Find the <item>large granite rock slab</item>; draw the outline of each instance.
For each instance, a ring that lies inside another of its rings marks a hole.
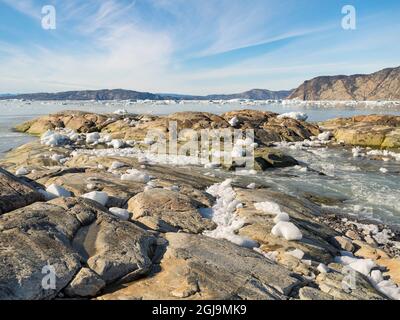
[[[0,168],[0,215],[13,210],[26,206],[35,202],[43,200],[43,196],[31,185],[20,178],[13,175],[4,169]]]
[[[153,229],[164,232],[176,232],[180,230],[191,233],[198,233],[215,228],[215,224],[210,220],[202,217],[198,210],[200,204],[185,195],[178,192],[156,188],[138,194],[129,200],[128,205],[128,210],[133,213],[133,219],[137,220]]]
[[[291,272],[283,267],[275,264],[256,252],[249,249],[240,247],[224,240],[218,240],[199,235],[193,235],[182,233],[167,233],[166,237],[168,244],[166,252],[161,261],[160,267],[155,269],[150,277],[133,282],[125,287],[112,293],[101,296],[100,299],[143,299],[147,300],[154,299],[259,299],[265,300],[286,299],[293,288],[302,282],[291,276]]]
[[[396,149],[400,148],[400,116],[380,115],[363,115],[350,118],[339,118],[326,121],[319,124],[323,129],[332,131],[337,141],[342,141],[347,144],[367,147]]]

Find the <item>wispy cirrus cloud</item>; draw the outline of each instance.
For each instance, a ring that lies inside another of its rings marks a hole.
[[[324,73],[368,71],[374,67],[385,66],[395,61],[400,52],[400,47],[395,41],[399,26],[395,23],[395,11],[400,5],[393,0],[383,0],[391,5],[382,9],[376,4],[368,4],[364,1],[354,0],[356,6],[362,8],[363,16],[359,17],[359,28],[353,33],[345,32],[340,26],[342,1],[334,0],[328,2],[315,0],[283,0],[279,2],[270,0],[203,0],[67,0],[0,0],[0,30],[4,30],[0,36],[0,92],[57,91],[68,89],[124,88],[148,91],[193,93],[226,92],[250,89],[254,86],[275,89],[288,89],[296,86],[305,78]],[[57,10],[57,29],[50,32],[40,28],[41,7],[47,4],[53,4]],[[377,22],[365,18],[378,13],[385,18]],[[376,50],[389,45],[391,50]]]

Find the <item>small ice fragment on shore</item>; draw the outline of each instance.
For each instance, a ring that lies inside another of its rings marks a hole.
[[[265,213],[268,214],[278,215],[278,214],[282,213],[282,212],[279,205],[277,203],[270,201],[264,201],[266,202],[257,203],[253,204],[256,209]]]
[[[19,168],[17,171],[16,169],[16,174],[17,176],[21,176],[29,174],[29,170],[24,167]]]
[[[289,222],[290,220],[290,218],[288,214],[284,212],[282,212],[278,214],[274,219],[274,223],[277,223],[281,221]]]
[[[67,144],[70,140],[69,137],[60,133],[58,133],[54,131],[48,130],[41,136],[41,144],[53,147]]]
[[[55,199],[56,197],[52,194],[42,189],[38,189],[38,192],[44,196],[45,201],[49,201]]]
[[[90,199],[97,202],[102,205],[105,206],[108,200],[108,194],[105,192],[95,191],[91,191],[93,192],[87,193],[81,196],[83,198]]]
[[[61,162],[59,161],[64,158],[64,156],[59,154],[53,154],[51,157],[52,160],[57,162]]]
[[[71,197],[71,193],[69,191],[62,187],[55,184],[52,184],[46,188],[46,192],[52,195],[56,198],[57,197]]]
[[[123,167],[126,166],[125,164],[121,162],[116,161],[112,163],[110,168],[111,170],[115,170]]]
[[[290,222],[280,221],[273,228],[271,232],[274,236],[280,237],[284,237],[285,239],[289,241],[300,240],[302,239],[302,234],[300,230],[297,226]]]
[[[119,139],[113,139],[112,141],[108,143],[108,145],[113,147],[115,149],[119,149],[123,147],[124,145],[124,141]]]
[[[248,185],[247,188],[250,189],[256,189],[256,184],[254,183],[252,183]]]
[[[385,173],[384,174],[388,172],[388,169],[384,168],[380,168],[379,170],[381,173]]]
[[[286,118],[290,118],[295,120],[306,121],[308,119],[308,115],[306,113],[300,112],[288,112],[290,113],[285,113],[277,116],[278,119]]]
[[[127,171],[127,173],[122,175],[121,178],[122,181],[129,181],[138,182],[147,183],[150,181],[150,177],[148,174],[140,172],[140,171],[135,169],[131,169]]]
[[[366,154],[362,153],[362,149],[359,147],[354,148],[352,149],[352,153],[354,158],[361,157],[362,157]]]
[[[384,281],[384,279],[381,271],[379,270],[374,270],[372,271],[371,272],[370,279],[373,283],[374,284],[378,284],[383,281]]]
[[[318,140],[323,141],[329,141],[333,136],[332,132],[328,131],[326,131],[318,135]]]
[[[93,190],[96,186],[95,184],[87,184],[86,188],[89,190]]]
[[[112,215],[120,219],[125,221],[129,220],[130,216],[130,214],[128,210],[120,208],[114,207],[112,208],[110,208],[109,211]]]
[[[294,249],[294,250],[286,252],[287,254],[292,256],[298,259],[299,260],[303,259],[303,258],[305,254],[302,250],[298,249]]]
[[[239,121],[239,120],[236,116],[230,120],[229,123],[232,127],[236,127],[238,125]]]
[[[100,134],[97,132],[91,132],[93,133],[88,133],[86,136],[86,143],[93,143],[97,142],[100,138]]]
[[[208,163],[204,165],[204,168],[209,169],[214,169],[219,167],[221,165],[217,163]]]
[[[329,271],[328,265],[327,267],[326,265],[322,263],[321,262],[317,268],[317,270],[321,273],[328,273]]]
[[[371,259],[357,259],[357,261],[355,261],[349,264],[349,267],[356,271],[357,271],[367,276],[370,274],[371,270],[377,266]]]

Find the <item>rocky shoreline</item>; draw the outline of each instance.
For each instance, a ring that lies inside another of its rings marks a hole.
[[[400,299],[400,232],[388,226],[332,213],[325,204],[335,200],[310,194],[306,197],[294,197],[260,185],[252,178],[256,173],[226,179],[212,173],[211,167],[195,166],[188,163],[173,165],[143,157],[147,129],[157,129],[168,135],[168,122],[175,121],[179,129],[254,129],[256,145],[256,170],[263,171],[279,167],[298,165],[297,161],[273,146],[280,143],[307,143],[311,145],[389,148],[389,151],[357,149],[360,155],[395,159],[400,145],[400,117],[382,116],[334,120],[318,125],[308,123],[296,115],[280,116],[274,113],[251,110],[227,112],[221,116],[200,112],[178,113],[163,117],[126,114],[103,115],[84,112],[68,111],[39,118],[17,126],[17,130],[42,137],[8,153],[0,162],[0,280],[0,299],[36,299],[93,298],[102,300],[113,299],[225,299],[300,300]],[[44,289],[42,268],[53,265],[57,280],[53,289]],[[227,172],[235,167],[219,168]]]

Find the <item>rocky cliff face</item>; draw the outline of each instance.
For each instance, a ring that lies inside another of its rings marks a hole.
[[[386,69],[367,75],[360,75],[343,76],[345,75],[319,77],[306,81],[290,95],[289,99],[310,100],[396,100],[400,100],[400,67]]]

